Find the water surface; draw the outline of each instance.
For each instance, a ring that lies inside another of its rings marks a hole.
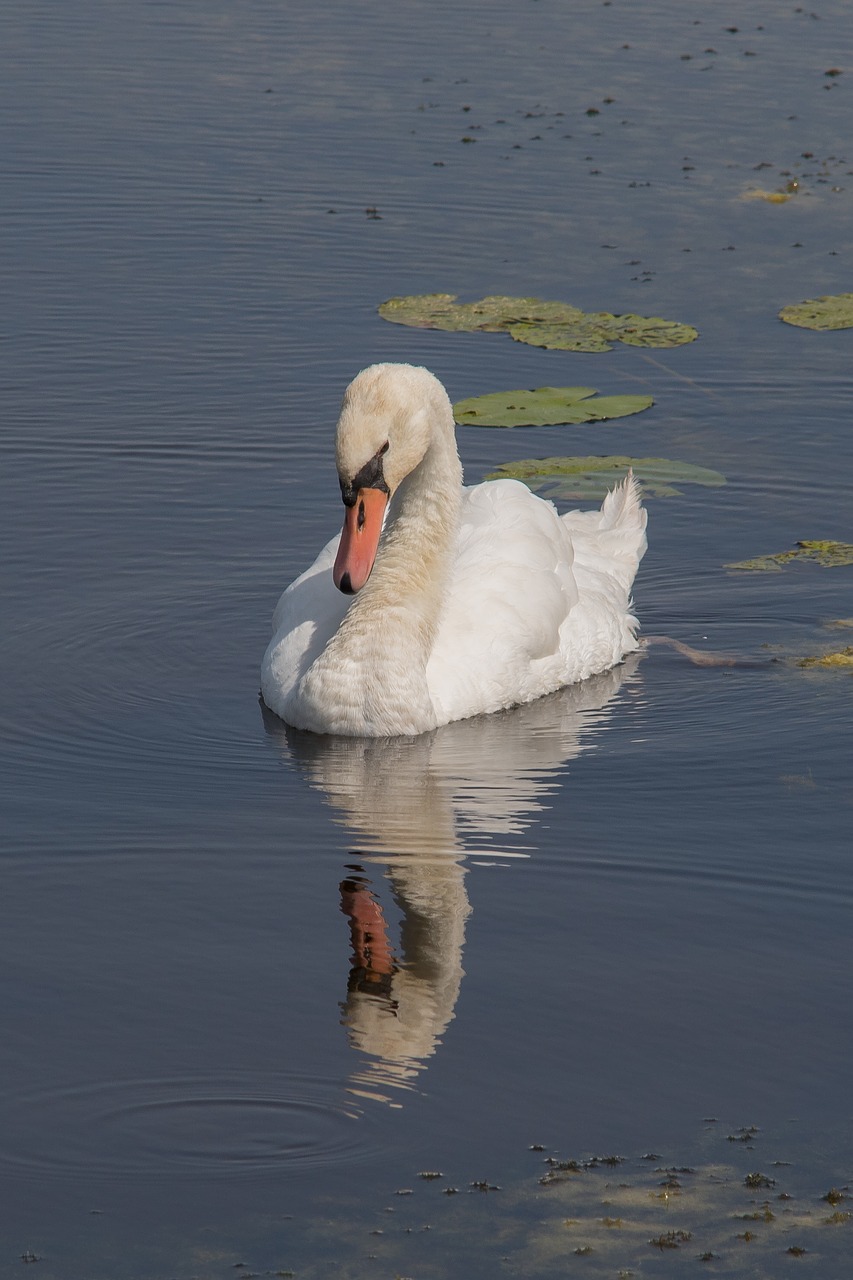
[[[796,566],[776,575],[735,575],[725,564],[809,538],[851,539],[850,333],[811,334],[779,323],[782,304],[850,288],[849,12],[839,1],[811,10],[749,2],[730,21],[712,5],[508,3],[287,6],[261,1],[53,5],[12,0],[0,19],[3,188],[2,499],[4,874],[0,1159],[5,1212],[0,1274],[16,1274],[31,1251],[43,1277],[236,1275],[235,1267],[358,1276],[524,1274],[694,1265],[700,1247],[581,1258],[534,1240],[542,1146],[566,1159],[618,1153],[635,1179],[644,1153],[717,1173],[730,1186],[775,1159],[815,1222],[804,1263],[829,1276],[852,1227],[820,1227],[824,1192],[851,1180],[849,971],[852,893],[849,675],[796,670],[787,659],[847,643],[852,570]],[[507,433],[459,429],[468,480],[511,458],[597,452],[674,457],[723,471],[728,486],[650,502],[650,546],[634,591],[644,631],[776,664],[701,669],[658,647],[582,688],[409,743],[335,742],[289,732],[258,705],[258,668],[278,592],[307,565],[341,519],[330,442],[342,389],[360,367],[383,358],[428,364],[456,399],[502,387],[568,383],[654,394],[651,412],[613,425]],[[693,322],[701,339],[677,351],[577,355],[532,349],[499,336],[425,333],[383,323],[375,308],[388,295],[437,291],[531,294]],[[719,1274],[752,1274],[715,1200]],[[766,1230],[761,1264],[771,1276],[793,1237]],[[784,206],[741,197],[797,179],[800,192]],[[365,921],[386,940],[367,965],[358,938]],[[725,1139],[760,1125],[747,1151]]]

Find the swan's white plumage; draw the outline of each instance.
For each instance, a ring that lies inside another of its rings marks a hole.
[[[388,440],[386,476],[393,494],[372,575],[357,596],[345,596],[334,587],[331,571],[340,537],[332,538],[312,566],[283,593],[273,617],[273,636],[262,665],[262,692],[267,705],[290,724],[313,731],[373,736],[420,733],[445,723],[523,703],[607,669],[638,647],[629,591],[646,545],[646,518],[635,481],[630,477],[607,496],[600,510],[561,515],[517,480],[494,481],[462,488],[450,403],[442,386],[428,371],[404,365],[379,365],[363,371],[348,389],[338,433],[338,456],[342,479],[351,477]]]

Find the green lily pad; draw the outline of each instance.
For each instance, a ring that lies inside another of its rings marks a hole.
[[[784,307],[779,311],[779,316],[785,323],[814,330],[823,331],[853,328],[853,292],[834,295],[828,295]]]
[[[455,302],[456,294],[430,294],[391,298],[378,307],[380,316],[388,321],[413,327],[451,331],[502,331],[509,325],[521,322],[534,323],[571,322],[584,315],[582,311],[568,304],[537,299],[490,295],[474,303],[460,304]]]
[[[578,320],[569,324],[544,324],[522,323],[511,325],[508,331],[515,341],[552,350],[574,351],[588,353],[595,353],[613,350],[612,345],[602,331],[590,322],[590,317],[581,315]]]
[[[595,389],[587,387],[543,387],[535,389],[519,389],[468,398],[454,405],[454,417],[459,424],[504,428],[582,423],[623,417],[640,412],[653,404],[653,397],[645,395],[598,396]]]
[[[644,317],[632,314],[620,315],[600,312],[583,314],[575,321],[543,324],[521,323],[509,326],[510,335],[517,341],[550,349],[594,352],[611,350],[614,340],[627,345],[650,348],[671,348],[689,343],[698,337],[698,331],[692,326],[653,317]]]
[[[661,348],[679,346],[697,339],[698,333],[694,327],[658,318],[633,315],[615,315],[606,312],[586,313],[571,304],[534,298],[491,295],[476,302],[459,304],[451,294],[430,294],[391,298],[380,305],[379,314],[388,321],[413,327],[451,331],[508,331],[515,340],[552,349],[593,352],[610,350],[613,341],[635,346]]]
[[[579,456],[521,460],[504,464],[489,475],[486,479],[517,478],[545,497],[562,500],[601,499],[631,468],[642,485],[645,496],[664,497],[681,495],[678,485],[689,484],[718,487],[727,483],[722,473],[691,464],[663,458],[634,458],[626,456]]]
[[[848,647],[840,651],[816,656],[810,656],[799,660],[797,665],[804,668],[846,669],[853,672],[853,647]]]
[[[830,540],[805,540],[798,542],[794,549],[784,552],[760,556],[746,561],[727,564],[726,568],[741,570],[780,572],[785,565],[796,560],[811,560],[825,567],[835,567],[853,564],[853,545]]]

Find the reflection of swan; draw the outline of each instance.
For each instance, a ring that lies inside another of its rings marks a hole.
[[[453,721],[523,703],[609,668],[637,646],[629,592],[645,543],[645,516],[632,478],[607,495],[600,511],[559,515],[518,481],[493,481],[463,490],[451,406],[444,388],[427,370],[405,365],[376,365],[360,373],[346,391],[337,433],[337,463],[346,511],[343,531],[284,593],[274,614],[274,635],[262,665],[262,692],[267,705],[290,724],[321,733],[379,736],[418,734]]]
[[[355,1093],[388,1099],[388,1086],[409,1087],[435,1049],[453,1015],[461,981],[465,922],[470,912],[461,859],[475,851],[490,859],[519,856],[518,837],[545,807],[545,797],[557,788],[563,765],[584,750],[581,733],[590,738],[609,716],[611,702],[624,680],[632,680],[639,657],[633,657],[622,666],[512,711],[466,720],[414,738],[373,739],[317,736],[288,729],[273,715],[265,714],[265,725],[286,756],[296,761],[353,835],[359,866],[351,868],[341,887],[341,907],[349,919],[353,953],[348,995],[342,1014],[352,1042],[369,1060],[352,1078]],[[403,916],[399,954],[389,942],[383,910],[366,871],[369,863],[382,865]]]

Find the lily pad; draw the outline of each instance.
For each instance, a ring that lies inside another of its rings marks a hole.
[[[511,390],[465,399],[454,405],[454,417],[459,424],[504,428],[582,423],[625,417],[639,412],[653,405],[653,397],[645,395],[598,396],[594,388],[569,386]]]
[[[785,565],[796,560],[811,560],[825,567],[835,567],[853,564],[853,545],[830,540],[805,540],[798,542],[794,549],[780,553],[764,555],[740,562],[727,564],[725,568],[753,571],[780,572]]]
[[[582,351],[589,353],[611,350],[614,340],[627,345],[650,348],[670,348],[688,343],[698,338],[698,331],[694,327],[653,317],[644,317],[632,314],[620,315],[605,312],[581,314],[576,321],[543,324],[521,323],[509,326],[509,331],[514,340],[549,349]]]
[[[845,669],[853,672],[853,647],[848,647],[840,651],[828,653],[823,655],[806,657],[798,661],[797,665],[804,668]]]
[[[828,295],[784,307],[779,311],[779,316],[785,323],[814,330],[823,331],[853,328],[853,292],[834,295]]]
[[[473,303],[459,304],[453,294],[431,294],[391,298],[380,305],[379,314],[388,321],[413,327],[451,331],[508,331],[515,340],[552,349],[593,352],[610,350],[613,341],[635,346],[661,348],[679,346],[697,339],[698,333],[694,327],[655,317],[645,317],[632,314],[616,315],[606,312],[586,313],[571,304],[534,298],[491,295]]]
[[[583,316],[584,312],[568,304],[537,299],[491,295],[473,303],[459,304],[455,302],[456,294],[430,294],[391,298],[378,307],[380,316],[390,322],[413,327],[451,331],[500,331],[515,323],[570,323]]]
[[[516,478],[521,480],[533,490],[549,498],[565,500],[600,499],[631,469],[642,485],[645,496],[658,497],[678,496],[682,492],[678,485],[693,484],[716,488],[727,483],[722,473],[691,464],[663,458],[637,458],[615,455],[611,456],[587,456],[529,459],[503,464],[486,479]]]
[[[544,324],[522,323],[509,326],[509,333],[515,341],[548,349],[592,353],[612,350],[612,345],[599,330],[587,322],[590,318],[582,315],[577,321],[570,324]]]

